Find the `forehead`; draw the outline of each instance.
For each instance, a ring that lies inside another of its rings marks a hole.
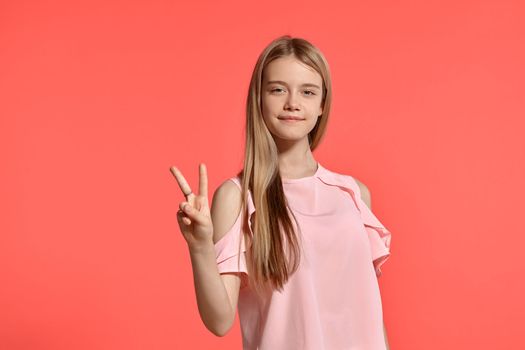
[[[281,57],[270,62],[265,68],[263,74],[263,82],[278,80],[286,82],[290,84],[315,83],[321,86],[322,78],[320,74],[312,68],[293,57]]]

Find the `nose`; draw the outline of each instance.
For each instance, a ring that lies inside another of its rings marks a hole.
[[[299,109],[299,105],[297,102],[297,98],[294,93],[289,93],[287,99],[286,98],[285,108],[286,110],[290,109],[294,109],[295,110]]]

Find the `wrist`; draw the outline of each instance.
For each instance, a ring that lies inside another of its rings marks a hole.
[[[188,245],[190,253],[191,254],[193,255],[198,254],[196,255],[203,254],[207,254],[211,253],[215,254],[215,249],[214,244],[212,240],[209,240],[209,241],[194,243]]]

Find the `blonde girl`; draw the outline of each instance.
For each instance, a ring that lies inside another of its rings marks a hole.
[[[382,315],[381,300],[377,278],[381,275],[380,267],[390,255],[391,234],[369,209],[369,193],[366,186],[350,175],[337,173],[322,166],[312,153],[321,142],[328,124],[332,93],[329,66],[320,50],[304,39],[285,35],[274,40],[261,53],[254,67],[247,98],[244,167],[239,173],[223,182],[215,191],[210,209],[208,205],[208,183],[206,166],[199,163],[199,191],[194,193],[177,167],[170,168],[186,198],[177,214],[180,229],[189,247],[199,313],[206,327],[216,336],[224,336],[233,326],[237,309],[239,313],[244,349],[283,350],[295,349],[316,350],[326,349],[383,350],[388,348]]]

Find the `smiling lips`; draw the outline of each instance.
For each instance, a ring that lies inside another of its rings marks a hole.
[[[301,118],[297,116],[281,116],[277,118],[281,120],[292,121],[297,121],[304,120],[304,118]]]

